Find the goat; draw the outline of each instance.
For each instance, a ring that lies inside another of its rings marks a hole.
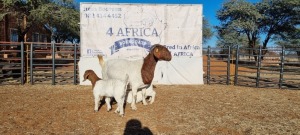
[[[125,80],[113,79],[102,80],[102,79],[97,76],[93,70],[86,70],[84,74],[84,81],[88,79],[89,80],[92,82],[93,92],[94,97],[95,105],[94,111],[97,112],[99,107],[99,104],[101,97],[105,96],[106,98],[107,99],[110,97],[114,97],[117,102],[118,106],[116,110],[115,109],[115,113],[119,113],[119,115],[123,117],[124,115],[124,103],[127,87],[128,75],[125,76]],[[106,111],[109,111],[111,107],[110,103],[106,99],[106,103],[108,107],[108,110]]]
[[[99,62],[102,68],[102,72],[103,78],[113,78],[118,79],[125,80],[124,76],[127,74],[129,75],[129,80],[132,90],[132,97],[134,97],[132,101],[131,106],[132,110],[136,110],[137,108],[135,102],[136,104],[136,98],[138,89],[142,89],[142,100],[144,105],[147,105],[145,98],[146,91],[145,88],[149,88],[151,85],[152,81],[154,77],[154,73],[156,65],[159,60],[169,61],[173,58],[170,52],[165,46],[157,44],[156,44],[154,45],[153,45],[148,55],[143,59],[130,61],[131,60],[121,59],[116,59],[105,61],[104,61],[102,56],[98,55]]]

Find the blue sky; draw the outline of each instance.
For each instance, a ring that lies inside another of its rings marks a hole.
[[[81,2],[96,2],[115,3],[148,3],[167,4],[203,4],[203,13],[204,17],[208,20],[211,26],[214,26],[219,25],[219,22],[217,18],[216,17],[216,12],[221,8],[222,4],[225,0],[76,0],[74,1]],[[211,46],[215,46],[217,38],[216,39],[216,35],[213,36],[204,46],[210,45]],[[254,2],[258,2],[261,0],[249,0],[247,1]]]

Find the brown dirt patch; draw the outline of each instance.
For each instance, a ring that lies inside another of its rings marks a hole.
[[[227,60],[226,62],[222,60],[215,58],[210,58],[210,69],[211,75],[227,75]],[[230,74],[231,76],[235,75],[235,63],[232,61],[230,61]],[[208,57],[204,55],[203,56],[203,61],[204,71],[206,75],[207,65],[208,67],[207,63]],[[252,72],[252,73],[257,71],[257,70],[244,67],[239,67],[239,70],[243,71]]]
[[[145,106],[138,102],[138,111],[132,111],[128,105],[125,108],[125,117],[122,118],[112,112],[105,112],[106,108],[104,105],[97,114],[93,112],[94,103],[91,88],[91,86],[65,85],[56,86],[46,85],[17,85],[15,86],[1,86],[0,93],[0,134],[114,134],[119,135],[124,133],[157,134],[259,134],[300,134],[300,91],[269,89],[259,89],[243,87],[220,85],[199,85],[195,86],[187,85],[173,85],[171,86],[159,85],[155,88],[157,95],[156,101],[151,105]],[[113,104],[113,110],[117,106]]]

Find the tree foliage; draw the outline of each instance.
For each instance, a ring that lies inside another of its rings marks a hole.
[[[282,46],[286,48],[294,48],[291,50],[294,50],[299,57],[300,55],[300,49],[299,51],[300,45],[300,28],[297,28],[295,31],[287,33],[288,32],[283,33],[282,32],[280,36],[276,36],[275,38],[276,42],[277,45]],[[300,56],[299,59],[300,61]]]
[[[257,45],[255,44],[259,39],[259,31],[258,24],[259,20],[263,17],[259,13],[255,6],[252,4],[243,0],[231,0],[223,4],[223,8],[218,11],[217,13],[217,17],[221,22],[221,26],[217,26],[218,34],[221,40],[221,43],[236,45],[238,45],[244,42],[239,42],[241,41],[241,37],[239,36],[246,36],[248,40],[248,46],[253,48]]]
[[[24,37],[27,32],[33,27],[38,26],[36,25],[42,26],[46,28],[52,32],[52,39],[58,39],[57,36],[60,39],[55,41],[61,42],[71,38],[79,38],[79,11],[77,10],[73,0],[2,0],[3,7],[3,11],[0,16],[3,16],[8,14],[13,17],[17,18],[17,26],[19,38],[18,37],[19,41],[24,41]]]
[[[239,44],[242,37],[246,35],[248,42],[248,46],[251,48],[255,48],[261,39],[262,41],[262,45],[265,50],[270,40],[276,36],[284,36],[284,33],[292,32],[296,30],[296,26],[300,23],[300,0],[263,0],[258,3],[251,3],[244,0],[229,0],[224,3],[222,8],[217,12],[217,18],[221,21],[221,25],[216,27],[218,31],[218,35],[221,43],[234,44]]]
[[[205,18],[203,18],[203,30],[202,28],[203,32],[203,43],[207,43],[207,42],[213,35],[212,29],[210,23],[209,25],[209,21]]]
[[[79,11],[73,10],[76,8],[75,7],[71,1],[68,3],[48,3],[46,4],[42,7],[32,12],[38,21],[43,23],[47,29],[49,29],[52,33],[52,38],[57,42],[63,42],[66,40],[71,40],[75,38],[79,39],[79,34],[80,36],[79,29]]]
[[[260,28],[262,33],[266,35],[263,42],[263,48],[266,48],[269,41],[272,37],[276,36],[280,36],[284,39],[284,33],[293,33],[297,31],[297,27],[300,23],[300,1],[298,0],[264,0],[256,5],[259,11],[263,16],[263,18],[260,22]]]

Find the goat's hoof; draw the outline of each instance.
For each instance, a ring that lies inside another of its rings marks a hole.
[[[131,107],[131,109],[135,111],[136,109],[137,111],[137,107]]]
[[[148,103],[147,102],[143,102],[143,105],[148,105]]]
[[[124,117],[124,114],[119,114],[120,117]]]
[[[119,113],[119,111],[115,110],[114,113]]]
[[[97,113],[98,111],[99,110],[94,110],[94,113]]]

